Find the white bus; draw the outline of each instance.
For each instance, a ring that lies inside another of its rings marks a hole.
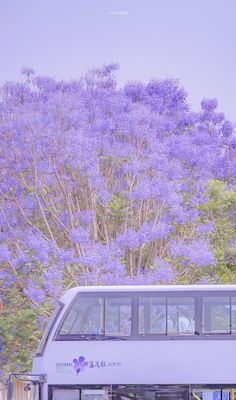
[[[62,297],[38,348],[33,364],[34,389],[31,396],[35,400],[194,400],[236,400],[236,285],[181,285],[177,286],[124,286],[102,287],[77,287],[69,290]]]

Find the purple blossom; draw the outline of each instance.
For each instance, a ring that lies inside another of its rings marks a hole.
[[[0,244],[0,263],[3,263],[11,261],[12,258],[11,253],[9,249],[6,245],[2,244]]]
[[[171,234],[175,232],[175,227],[171,225],[167,224],[163,222],[161,222],[159,223],[151,229],[151,230],[149,238],[150,241],[153,241],[159,238],[165,239]]]
[[[76,259],[74,249],[71,249],[61,248],[57,250],[57,260],[58,264],[63,266],[64,264],[69,263],[69,264],[77,262],[76,261]]]
[[[221,129],[222,134],[224,137],[228,137],[232,135],[233,131],[233,126],[231,122],[229,121],[225,121],[223,124],[222,128]]]
[[[124,234],[118,236],[116,242],[117,240],[117,244],[122,248],[126,248],[132,250],[136,249],[139,245],[139,234],[132,229],[130,228],[126,230]]]
[[[94,219],[94,211],[92,210],[86,210],[82,212],[79,215],[80,220],[82,224],[88,225],[92,223]]]
[[[34,70],[31,68],[27,67],[23,67],[21,71],[22,74],[28,76],[35,74]]]
[[[74,229],[70,231],[70,239],[73,244],[75,244],[79,243],[83,245],[84,244],[88,243],[89,239],[89,232],[85,229],[82,227],[77,227],[79,228],[74,228]]]
[[[155,265],[157,270],[155,272],[155,278],[156,278],[158,283],[173,283],[174,280],[176,276],[176,273],[175,273],[171,264],[161,258],[157,258],[154,262]]]
[[[202,285],[205,285],[203,284],[209,285],[211,283],[209,279],[205,278],[201,278],[198,283]]]
[[[201,225],[200,224],[197,228],[197,232],[201,234],[205,234],[212,233],[215,231],[215,226],[214,222],[208,222],[208,223]]]
[[[12,276],[8,271],[0,271],[0,280],[2,280],[3,281],[2,288],[7,289],[7,288],[11,288],[12,284],[14,284],[16,282],[16,278],[13,274]]]
[[[210,248],[210,243],[208,239],[195,239],[194,241],[188,244],[183,243],[173,240],[170,244],[170,250],[173,257],[180,257],[185,260],[196,265],[196,266],[200,268],[211,265],[215,265],[215,258],[213,253]]]
[[[61,295],[62,291],[62,283],[63,277],[62,270],[59,265],[55,264],[48,268],[48,269],[44,274],[43,276],[45,281],[44,284],[44,288],[51,297],[56,299]]]
[[[24,290],[25,295],[29,297],[29,299],[33,302],[40,303],[44,303],[46,299],[46,295],[43,289],[41,288],[40,287],[38,283],[31,279],[28,279],[26,282],[27,285],[25,289]]]
[[[218,103],[217,99],[203,99],[201,103],[201,106],[204,111],[213,111],[217,108],[218,104]]]
[[[28,84],[9,82],[2,86],[0,110],[1,115],[0,134],[1,143],[0,166],[2,171],[0,228],[1,232],[0,260],[4,266],[0,271],[1,283],[9,292],[15,282],[11,267],[15,268],[25,295],[33,302],[44,304],[46,300],[54,301],[71,281],[81,284],[150,284],[175,282],[180,267],[201,269],[197,274],[208,276],[220,246],[215,237],[215,228],[207,209],[211,199],[208,193],[209,182],[223,181],[235,190],[236,165],[235,144],[232,125],[223,114],[216,112],[217,99],[203,99],[201,113],[190,111],[185,91],[175,79],[160,80],[153,79],[147,83],[130,82],[122,89],[116,89],[116,81],[114,76],[117,66],[112,64],[90,71],[78,81],[68,82],[37,76],[31,80],[32,69],[23,68]],[[233,213],[222,214],[233,225]]]

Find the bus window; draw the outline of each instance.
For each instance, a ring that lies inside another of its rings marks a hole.
[[[99,297],[78,297],[76,301],[73,305],[68,314],[62,326],[60,331],[60,335],[77,334],[81,335],[88,334],[102,334],[104,330],[103,328],[104,324],[103,319],[104,318],[103,307],[104,299]]]
[[[120,335],[131,335],[131,298],[115,298],[105,298],[105,334]]]
[[[190,297],[169,297],[168,300],[168,309],[167,309],[169,321],[168,324],[168,334],[170,335],[175,334],[194,335],[195,331],[195,305],[194,298]]]
[[[234,388],[222,389],[213,388],[211,389],[204,388],[200,389],[195,389],[192,392],[192,400],[235,400],[235,390]]]
[[[81,392],[81,400],[108,400],[110,396],[109,397],[108,390],[102,389],[82,389]]]
[[[78,389],[71,389],[57,388],[53,388],[52,395],[52,400],[80,400],[80,390]]]
[[[221,398],[222,393],[220,389],[213,389],[204,388],[200,389],[195,389],[192,392],[192,400],[230,400],[224,397]]]
[[[202,333],[230,333],[230,297],[208,297],[203,297],[202,302]]]
[[[231,332],[235,334],[236,334],[236,297],[232,297],[231,310],[231,324],[232,324],[231,328]]]
[[[138,334],[166,334],[166,297],[139,297],[138,324]]]

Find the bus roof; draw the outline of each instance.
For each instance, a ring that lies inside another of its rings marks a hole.
[[[72,288],[65,292],[61,299],[62,303],[66,303],[73,299],[75,295],[81,292],[85,293],[106,292],[168,292],[181,292],[204,291],[220,291],[236,291],[236,285],[232,284],[210,285],[205,284],[203,285],[134,285],[112,286],[80,286]]]

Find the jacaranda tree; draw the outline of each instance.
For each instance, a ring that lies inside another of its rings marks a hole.
[[[191,283],[224,281],[233,282],[235,278],[235,226],[236,204],[235,184],[236,170],[236,143],[232,125],[217,109],[217,99],[202,100],[200,113],[191,111],[186,99],[187,95],[176,80],[151,80],[147,85],[137,82],[128,83],[121,89],[117,89],[114,73],[118,66],[112,64],[89,72],[78,81],[65,82],[35,75],[32,69],[24,68],[25,83],[6,82],[1,89],[0,116],[0,264],[1,295],[7,305],[2,324],[4,332],[18,332],[16,326],[21,326],[22,309],[30,325],[29,334],[35,334],[34,346],[56,299],[67,288],[77,285]],[[13,334],[14,338],[9,344],[14,342],[14,356],[21,368],[25,363],[25,353],[19,358],[22,340]],[[7,309],[14,313],[14,318],[8,320]],[[10,352],[6,351],[5,356],[9,362]]]

